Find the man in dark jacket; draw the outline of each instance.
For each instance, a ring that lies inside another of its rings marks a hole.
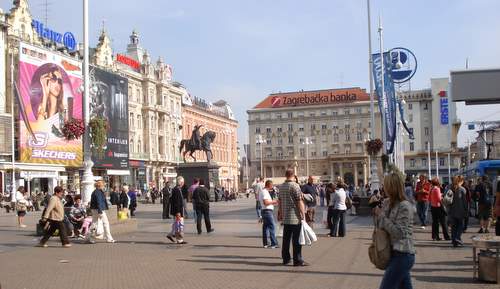
[[[114,243],[115,241],[112,236],[110,230],[109,222],[106,214],[106,210],[108,210],[108,206],[105,195],[104,190],[104,181],[100,180],[95,183],[96,188],[91,195],[90,208],[92,212],[92,225],[97,226],[99,220],[101,220],[103,225],[105,238],[108,243]],[[90,243],[95,243],[91,238],[91,234],[88,234],[88,239],[86,240]]]
[[[311,176],[308,177],[308,183],[301,187],[302,192],[304,195],[304,199],[306,202],[307,209],[306,212],[306,222],[312,227],[313,227],[315,219],[315,209],[317,197],[317,190],[314,184],[314,178]]]
[[[169,211],[170,207],[171,190],[170,185],[170,181],[167,181],[167,179],[165,179],[165,184],[162,190],[163,199],[162,200],[163,209],[162,212],[162,218],[165,219],[170,219]]]
[[[197,220],[197,228],[198,234],[202,234],[202,226],[201,224],[202,214],[205,222],[206,229],[208,234],[214,231],[211,225],[209,214],[209,201],[210,197],[209,192],[209,188],[205,187],[205,183],[203,179],[199,179],[199,186],[194,190],[193,195],[193,202],[195,203],[195,207]]]
[[[177,213],[180,213],[182,217],[184,213],[183,210],[183,202],[182,187],[184,184],[184,179],[181,175],[176,178],[177,182],[176,186],[172,189],[171,193],[170,202],[170,214],[175,217]]]

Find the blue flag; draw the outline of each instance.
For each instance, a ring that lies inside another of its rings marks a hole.
[[[381,69],[382,65],[381,60],[380,53],[376,53],[372,55],[373,63],[373,72],[378,100],[379,108],[385,121],[386,142],[384,145],[386,154],[390,154],[393,153],[396,134],[396,118],[397,108],[394,84],[392,77],[392,63],[390,53],[386,52],[384,54],[384,94],[382,94],[382,73]]]

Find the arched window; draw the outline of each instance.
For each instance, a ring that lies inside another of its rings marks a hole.
[[[140,154],[142,151],[142,144],[140,138],[138,141],[138,147],[137,145],[138,151]]]
[[[132,153],[136,152],[135,151],[134,143],[133,139],[130,139],[130,143],[129,146]]]

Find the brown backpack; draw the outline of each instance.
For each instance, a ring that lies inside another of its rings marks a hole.
[[[390,262],[392,248],[390,236],[384,229],[379,227],[378,220],[376,217],[374,221],[375,225],[374,231],[372,235],[372,243],[369,248],[368,252],[370,260],[375,267],[381,270],[385,270]],[[399,208],[396,214],[396,219],[399,212]]]

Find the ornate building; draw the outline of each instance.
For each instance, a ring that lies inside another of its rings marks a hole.
[[[215,103],[210,103],[200,98],[192,97],[188,94],[184,94],[183,99],[182,115],[183,117],[182,134],[184,139],[189,139],[193,130],[195,125],[203,125],[200,131],[200,135],[209,130],[216,132],[217,135],[214,142],[211,147],[213,154],[213,160],[220,166],[219,173],[220,186],[229,189],[238,190],[239,184],[239,173],[240,175],[238,156],[237,129],[238,125],[231,108],[225,101],[221,100]],[[195,156],[198,161],[206,161],[206,157],[205,153],[201,151],[196,151]],[[186,161],[193,161],[187,153]]]
[[[112,70],[128,79],[129,130],[130,175],[123,181],[135,185],[144,190],[149,185],[163,186],[164,179],[172,180],[176,177],[175,166],[179,161],[178,147],[181,139],[181,96],[187,92],[177,83],[172,81],[172,74],[171,67],[163,62],[161,56],[154,64],[151,60],[149,53],[140,45],[139,36],[136,30],[132,32],[126,52],[114,55],[111,46],[111,42],[104,29],[99,38],[99,42],[93,55],[93,62],[98,66]]]
[[[286,168],[294,168],[298,177],[302,180],[310,174],[324,181],[332,180],[339,176],[343,177],[348,183],[360,186],[367,183],[369,176],[369,159],[366,153],[364,142],[368,139],[371,128],[370,117],[370,105],[369,96],[364,89],[356,88],[346,88],[271,94],[253,108],[247,111],[249,128],[249,151],[250,175],[251,181],[258,176],[273,178],[277,181],[283,180]],[[375,122],[375,137],[380,137],[380,121]],[[380,119],[377,107],[375,119]]]

